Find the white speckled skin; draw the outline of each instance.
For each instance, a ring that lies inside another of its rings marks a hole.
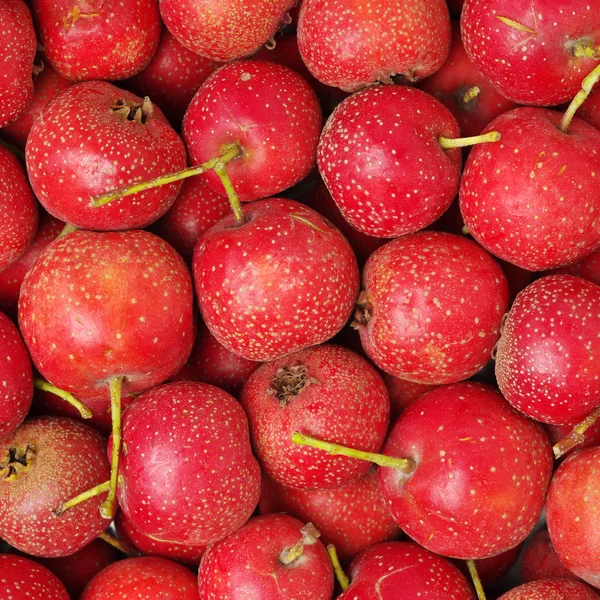
[[[69,595],[59,579],[45,567],[27,558],[6,554],[0,554],[0,600],[69,600]]]

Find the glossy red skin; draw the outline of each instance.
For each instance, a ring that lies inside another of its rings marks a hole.
[[[106,494],[91,498],[75,506],[59,517],[55,517],[52,511],[71,498],[108,480],[109,476],[109,463],[106,457],[106,440],[92,428],[67,418],[49,417],[37,417],[29,420],[13,434],[0,442],[0,460],[3,460],[9,448],[35,444],[36,453],[27,471],[21,473],[14,480],[0,479],[0,537],[19,550],[31,555],[49,558],[67,556],[81,550],[107,528],[107,521],[100,516],[98,508]]]
[[[123,557],[116,549],[100,539],[96,539],[76,553],[62,558],[38,559],[40,563],[50,570],[59,578],[66,588],[71,598],[79,598],[88,582],[98,573],[111,564]]]
[[[116,200],[95,209],[91,204],[92,197],[130,184],[184,168],[187,164],[184,145],[158,107],[154,106],[154,112],[145,124],[131,121],[110,109],[119,99],[140,104],[143,100],[106,82],[95,81],[83,83],[66,89],[48,105],[33,126],[27,142],[26,153],[28,175],[35,194],[45,208],[57,218],[83,229],[104,230],[121,230],[145,227],[163,215],[175,201],[181,187],[181,182],[166,185]]]
[[[351,315],[358,292],[359,277],[356,260],[349,244],[338,230],[315,211],[294,201],[283,199],[270,199],[249,204],[243,208],[249,223],[237,228],[232,215],[225,217],[203,236],[195,250],[193,264],[195,287],[204,321],[215,338],[228,349],[250,360],[261,361],[271,360],[328,340],[341,330]],[[263,329],[269,332],[268,338],[262,333]]]
[[[137,557],[118,561],[102,571],[89,582],[80,598],[82,600],[129,600],[136,598],[147,600],[201,600],[198,595],[196,580],[196,576],[184,566],[162,558],[152,557]]]
[[[498,582],[506,575],[517,559],[521,549],[521,544],[511,549],[495,556],[475,561],[475,565],[477,570],[478,575],[484,587],[490,586]],[[454,562],[467,578],[471,578],[466,561],[454,559]]]
[[[600,596],[590,588],[582,583],[576,581],[559,579],[537,581],[525,584],[514,589],[501,596],[499,600],[597,600]]]
[[[458,190],[462,157],[459,149],[443,150],[437,137],[459,138],[460,134],[457,123],[449,111],[432,97],[414,88],[391,85],[371,87],[352,96],[341,103],[327,121],[319,142],[317,158],[320,173],[339,209],[353,227],[368,235],[389,238],[416,232],[431,224],[448,209]]]
[[[348,561],[367,548],[375,544],[396,539],[402,534],[388,511],[380,491],[376,469],[371,469],[362,477],[356,481],[332,490],[300,490],[284,487],[263,475],[262,491],[259,506],[260,514],[269,514],[284,512],[304,522],[311,522],[321,532],[321,539],[325,545],[334,544],[341,562]]]
[[[229,0],[217,4],[212,0],[160,0],[160,9],[162,18],[166,26],[183,45],[196,53],[216,61],[226,62],[252,55],[273,37],[280,27],[284,25],[287,12],[295,5],[295,0]]]
[[[152,59],[145,69],[127,82],[126,87],[139,96],[148,96],[159,105],[161,109],[174,125],[180,125],[184,114],[194,95],[198,89],[219,64],[190,50],[178,41],[167,29],[163,27],[157,49]]]
[[[62,77],[75,81],[94,80],[119,80],[128,78],[141,71],[150,61],[156,49],[160,33],[160,18],[157,0],[120,0],[118,8],[101,0],[80,0],[74,4],[72,0],[32,0],[32,9],[41,43],[44,47],[44,52],[49,61]]]
[[[242,390],[240,401],[248,416],[253,448],[263,468],[271,478],[283,485],[300,489],[334,489],[357,480],[371,467],[369,462],[342,456],[333,456],[321,450],[295,444],[291,441],[292,434],[297,431],[306,435],[370,452],[378,452],[383,445],[389,424],[389,399],[386,386],[377,372],[365,359],[342,347],[333,345],[324,345],[301,351],[261,366],[249,379]],[[318,381],[309,384],[296,395],[292,395],[286,403],[270,390],[279,369],[303,364],[307,369],[307,377]]]
[[[568,457],[555,473],[549,490],[546,508],[548,529],[552,543],[561,562],[573,573],[594,587],[600,587],[600,548],[596,532],[600,522],[598,508],[600,500],[600,446],[581,450]]]
[[[412,382],[383,373],[382,375],[387,387],[390,399],[390,406],[391,410],[390,421],[392,425],[395,420],[407,407],[424,394],[437,386]]]
[[[594,88],[581,108],[577,112],[577,116],[600,130],[600,89]]]
[[[191,546],[160,541],[149,537],[143,534],[130,522],[121,510],[117,515],[115,521],[116,528],[119,539],[128,545],[137,549],[146,555],[155,556],[171,560],[185,564],[187,566],[197,568],[206,548],[201,546]]]
[[[165,242],[149,232],[137,231],[102,233],[77,231],[60,238],[44,250],[29,271],[22,286],[19,307],[19,324],[35,365],[44,377],[58,387],[71,392],[84,401],[89,398],[107,398],[109,391],[108,382],[111,377],[123,376],[122,396],[141,392],[165,381],[185,364],[193,344],[193,302],[191,277],[181,257]]]
[[[400,590],[402,600],[474,600],[475,596],[466,579],[456,566],[447,560],[428,551],[413,543],[407,542],[393,542],[375,545],[367,549],[354,560],[350,568],[351,585],[337,600],[395,600]]]
[[[592,252],[600,245],[600,204],[598,199],[596,177],[600,175],[600,131],[577,118],[573,119],[567,135],[560,130],[561,114],[547,109],[524,107],[507,112],[490,123],[485,131],[497,130],[503,136],[499,142],[479,145],[472,149],[464,170],[460,188],[460,206],[464,221],[471,235],[485,248],[496,256],[530,271],[539,271],[572,263]]]
[[[477,136],[494,118],[515,107],[514,103],[499,94],[468,57],[462,43],[459,24],[455,21],[452,28],[452,42],[447,60],[438,71],[420,83],[418,87],[433,96],[449,109],[458,122],[462,136]],[[480,92],[477,98],[466,103],[462,101],[463,94],[475,86],[479,87]]]
[[[235,600],[239,598],[259,598],[263,600],[286,600],[290,598],[309,598],[313,600],[330,600],[333,594],[334,582],[332,568],[325,547],[318,539],[314,545],[305,545],[303,555],[289,566],[282,564],[279,557],[302,538],[301,530],[304,525],[301,521],[286,515],[269,515],[254,518],[234,534],[209,548],[201,561],[198,577],[198,584],[201,600]]]
[[[0,230],[0,272],[18,260],[26,251],[36,233],[38,222],[38,212],[37,203],[30,188],[24,168],[18,159],[7,149],[0,145],[0,219],[2,223]]]
[[[21,0],[4,0],[0,7],[0,20],[3,42],[0,48],[0,62],[2,66],[2,81],[0,85],[0,128],[4,127],[16,119],[25,111],[33,96],[33,87],[32,74],[37,42],[30,11],[25,3]]]
[[[0,379],[2,386],[0,396],[0,439],[12,434],[25,418],[30,408],[33,395],[33,380],[31,363],[27,350],[18,330],[10,319],[0,312]]]
[[[0,591],[0,600],[70,600],[70,596],[61,581],[48,569],[34,561],[26,558],[9,554],[0,554],[0,571],[2,575],[2,587]]]
[[[501,320],[508,307],[508,284],[499,266],[486,252],[470,240],[443,232],[423,232],[391,241],[373,254],[363,270],[363,289],[371,306],[369,322],[360,325],[359,331],[363,348],[378,367],[395,377],[429,385],[459,382],[472,376],[488,362],[499,335]]]
[[[468,382],[435,389],[427,393],[410,405],[394,424],[382,452],[387,455],[416,460],[416,470],[410,475],[389,467],[379,469],[380,485],[389,508],[398,525],[415,541],[433,552],[458,559],[484,559],[506,551],[521,543],[533,529],[542,510],[553,467],[553,460],[549,441],[542,428],[515,411],[492,387]]]
[[[171,379],[175,381],[198,381],[210,384],[220,388],[237,397],[251,374],[259,367],[260,363],[248,360],[231,352],[218,342],[203,323],[199,323],[196,341],[189,360]]]
[[[502,95],[517,103],[550,106],[571,100],[580,89],[582,80],[596,65],[596,61],[589,58],[576,58],[571,49],[578,40],[587,40],[594,49],[600,42],[600,0],[594,0],[581,5],[575,0],[565,0],[559,3],[548,0],[512,0],[508,3],[502,0],[466,0],[461,14],[461,32],[466,51],[470,58]],[[499,16],[510,19],[518,24],[515,29],[499,20]]]
[[[324,216],[334,224],[343,234],[351,245],[360,266],[362,267],[371,254],[385,243],[385,239],[369,236],[354,228],[343,216],[324,183],[321,180],[316,183],[314,194],[307,195],[302,197],[301,201],[309,206]]]
[[[587,429],[583,434],[583,440],[576,446],[564,454],[563,456],[568,456],[574,452],[583,448],[598,446],[600,445],[600,422],[597,421]],[[568,434],[572,432],[574,424],[566,424],[562,425],[545,425],[545,428],[553,445],[565,438]]]
[[[130,521],[141,533],[160,540],[196,546],[204,546],[224,538],[240,528],[254,511],[260,495],[260,469],[251,452],[247,418],[238,402],[227,393],[213,386],[195,382],[176,382],[152,389],[137,398],[124,415],[122,435],[124,449],[119,471],[124,480],[118,491],[119,504]],[[170,506],[164,513],[164,505]]]
[[[199,89],[185,114],[182,131],[192,164],[200,164],[221,155],[228,145],[238,143],[244,151],[243,155],[230,163],[226,169],[242,202],[275,195],[302,180],[315,167],[317,143],[322,127],[322,113],[316,95],[307,82],[293,70],[278,64],[263,61],[247,60],[227,64],[213,73]],[[211,188],[225,195],[225,191],[219,178],[212,170],[201,176]]]
[[[315,77],[327,85],[337,87],[352,93],[377,81],[389,82],[394,75],[400,75],[411,83],[429,75],[441,67],[447,56],[450,43],[450,20],[445,0],[382,0],[368,8],[351,0],[305,0],[301,8],[298,25],[298,44],[304,62]]]
[[[524,552],[521,563],[521,576],[524,583],[539,580],[554,578],[573,579],[578,580],[578,578],[565,567],[560,560],[553,546],[547,529],[542,529],[531,539]]]
[[[594,334],[600,326],[600,316],[597,309],[600,302],[600,286],[571,275],[555,275],[541,278],[526,288],[516,299],[503,325],[502,335],[496,352],[496,377],[501,391],[511,404],[528,416],[544,423],[559,424],[572,424],[583,420],[598,404],[600,393],[599,369],[600,339]]]
[[[600,250],[593,252],[579,261],[555,270],[554,273],[562,273],[574,275],[581,277],[598,285],[600,285]]]
[[[62,77],[46,62],[42,62],[42,71],[37,74],[33,79],[34,85],[33,97],[26,109],[17,119],[2,129],[1,135],[20,149],[25,149],[26,141],[33,124],[48,103],[59,93],[71,85],[71,82]]]
[[[25,252],[18,260],[0,272],[0,309],[16,321],[19,295],[23,280],[27,272],[44,248],[59,235],[64,226],[63,222],[42,211],[40,214],[39,223],[35,236]]]
[[[92,411],[93,415],[90,419],[84,419],[78,409],[67,402],[63,399],[50,392],[43,391],[35,389],[31,413],[37,415],[66,417],[80,421],[92,427],[107,437],[111,435],[112,429],[112,424],[110,400],[109,396],[85,399],[85,404]],[[123,412],[133,400],[133,396],[123,396],[121,399],[121,408]]]
[[[202,235],[211,227],[231,211],[228,200],[205,184],[200,177],[193,177],[184,181],[181,192],[167,213],[152,226],[152,231],[164,239],[176,249],[187,262],[191,261],[196,244]]]

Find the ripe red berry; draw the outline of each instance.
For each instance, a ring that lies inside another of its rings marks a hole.
[[[69,600],[69,594],[59,579],[45,567],[27,558],[8,554],[0,554],[0,582],[3,586],[0,590],[0,599],[5,600]]]
[[[596,592],[584,584],[576,581],[561,579],[552,579],[548,580],[541,580],[525,584],[515,588],[500,597],[499,600],[598,600],[600,597]]]
[[[578,579],[560,560],[553,546],[547,529],[541,529],[532,538],[529,542],[526,548],[521,561],[521,576],[524,583],[544,579],[556,578],[571,579]]]

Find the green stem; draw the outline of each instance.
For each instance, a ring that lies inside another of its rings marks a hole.
[[[57,239],[65,236],[73,232],[78,230],[78,228],[72,224],[66,223],[64,227],[61,231],[57,237]]]
[[[218,175],[225,189],[235,220],[237,226],[240,226],[248,222],[243,212],[238,195],[233,186],[226,168],[227,163],[220,161],[214,167],[214,172]]]
[[[580,90],[572,101],[564,115],[561,124],[561,130],[565,133],[567,133],[573,118],[576,112],[583,104],[590,94],[596,84],[600,79],[600,64],[589,74],[584,79],[582,83],[582,89]]]
[[[593,426],[600,416],[600,405],[581,422],[575,426],[571,432],[564,438],[554,445],[553,450],[556,460],[562,456],[567,452],[584,441],[584,433],[589,427]]]
[[[455,139],[447,138],[442,136],[438,137],[438,142],[443,149],[448,149],[466,147],[482,143],[496,142],[501,139],[501,134],[497,131],[493,131],[486,134],[475,136]]]
[[[486,600],[486,596],[478,573],[476,565],[474,560],[467,560],[466,562],[470,574],[473,581],[474,587],[476,591],[478,600]]]
[[[109,493],[106,499],[100,506],[100,513],[103,518],[113,520],[116,510],[116,498],[118,479],[119,460],[121,447],[121,390],[123,377],[112,377],[109,382],[111,401],[112,435],[112,450],[111,463],[110,484]]]
[[[84,419],[88,419],[93,416],[93,412],[89,408],[70,393],[54,386],[48,382],[40,378],[34,378],[34,388],[44,391],[49,392],[61,398],[76,408]]]
[[[304,435],[298,432],[294,432],[291,438],[292,442],[300,445],[307,446],[323,450],[332,455],[341,455],[367,461],[372,462],[380,466],[394,468],[398,469],[406,474],[410,474],[416,469],[416,463],[412,459],[404,458],[397,458],[375,453],[367,452],[324,441]]]
[[[349,586],[349,580],[347,576],[343,570],[339,561],[339,560],[335,546],[336,545],[330,544],[327,547],[327,551],[331,561],[335,576],[342,590],[346,590]]]
[[[100,207],[116,199],[122,198],[143,191],[178,181],[204,173],[222,164],[226,164],[241,155],[242,151],[241,147],[237,144],[230,144],[221,156],[214,158],[199,165],[187,168],[180,171],[160,176],[153,179],[138,183],[94,197],[91,201],[92,207]]]
[[[110,487],[110,481],[107,481],[84,492],[64,503],[58,508],[53,510],[54,516],[59,517],[71,508],[87,500],[109,491]]]

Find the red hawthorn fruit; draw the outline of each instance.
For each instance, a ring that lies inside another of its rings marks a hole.
[[[583,105],[577,112],[577,116],[600,130],[600,88],[594,88]]]
[[[383,373],[382,375],[387,387],[389,393],[391,413],[390,418],[390,423],[393,424],[396,418],[413,402],[425,393],[438,386],[433,385],[417,383],[402,379]]]
[[[499,600],[598,600],[600,597],[596,592],[581,582],[571,580],[557,579],[552,579],[548,580],[540,580],[522,585],[513,589],[500,597]]]
[[[45,567],[27,558],[10,554],[0,554],[0,582],[2,586],[0,593],[0,600],[69,600],[69,595],[65,587],[57,577]]]
[[[553,546],[547,529],[542,529],[530,540],[526,548],[521,561],[521,576],[524,584],[525,583],[542,579],[559,578],[580,580],[562,564]]]
[[[599,285],[600,285],[600,250],[593,252],[579,261],[552,271],[554,273],[561,273],[575,275]]]
[[[441,67],[447,56],[450,43],[450,22],[448,10],[445,0],[380,0],[375,4],[366,7],[352,0],[305,0],[301,8],[298,25],[298,42],[302,58],[313,75],[326,85],[338,87],[346,91],[353,92],[377,81],[389,82],[397,75],[409,82],[414,82],[429,75]]]
[[[213,60],[226,62],[252,55],[268,42],[285,23],[287,13],[295,4],[295,0],[228,0],[215,4],[213,0],[160,0],[160,10],[165,25],[182,44],[194,52]]]
[[[481,369],[489,360],[500,333],[501,320],[508,307],[508,284],[501,269],[494,259],[474,242],[455,235],[439,232],[421,232],[391,241],[375,252],[368,261],[363,272],[363,290],[358,299],[354,325],[359,331],[363,348],[378,367],[395,377],[430,385],[458,382],[468,378]]]
[[[156,49],[160,33],[160,18],[157,0],[119,0],[119,7],[101,0],[32,0],[31,5],[41,43],[44,47],[45,56],[60,75],[73,81],[94,80],[116,80],[127,79],[142,70],[150,61]]]
[[[25,111],[33,96],[34,90],[32,78],[37,42],[30,11],[23,0],[3,0],[0,4],[0,26],[2,34],[2,43],[0,47],[0,64],[2,64],[2,78],[0,82],[0,128],[4,127],[16,119]]]
[[[32,127],[26,146],[26,157],[29,179],[36,195],[45,208],[56,217],[79,228],[97,230],[121,230],[145,227],[163,215],[174,202],[181,188],[181,181],[119,199],[95,208],[91,203],[92,197],[130,184],[184,168],[186,164],[185,147],[160,110],[150,102],[105,82],[95,81],[71,86],[62,92],[44,110]]]

